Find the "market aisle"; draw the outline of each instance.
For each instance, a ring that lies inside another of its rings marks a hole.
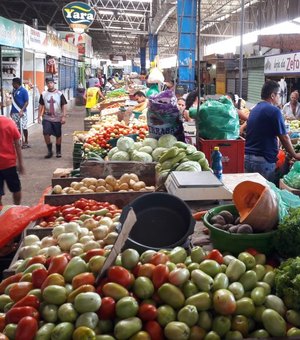
[[[75,130],[83,130],[83,122],[85,114],[85,107],[74,107],[73,111],[68,111],[68,114],[66,123],[63,127],[62,152],[62,158],[56,158],[55,155],[50,159],[43,159],[47,152],[42,133],[42,125],[37,124],[29,129],[29,142],[31,148],[22,150],[24,160],[26,175],[21,176],[22,192],[23,196],[22,201],[22,205],[33,205],[37,203],[44,189],[51,184],[51,180],[53,172],[56,168],[73,168],[72,160],[73,144],[72,135]],[[6,187],[5,191],[6,193],[3,199],[3,204],[12,204],[12,196]],[[51,137],[53,143],[55,146],[55,138]]]

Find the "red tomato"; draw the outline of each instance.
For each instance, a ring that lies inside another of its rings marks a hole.
[[[168,266],[163,264],[160,264],[156,266],[153,271],[152,281],[155,288],[157,289],[162,285],[167,282],[168,282],[169,270]]]
[[[115,301],[113,298],[109,297],[103,297],[101,301],[101,305],[99,311],[97,312],[100,319],[107,320],[109,320],[114,319],[115,315]]]
[[[108,269],[108,277],[109,281],[117,283],[121,285],[126,288],[128,288],[132,283],[132,277],[130,272],[126,269],[120,266],[113,266]]]
[[[37,320],[39,319],[39,315],[38,311],[35,308],[28,306],[24,307],[20,307],[12,308],[7,312],[5,316],[5,320],[6,324],[10,323],[14,323],[16,324],[24,317],[29,316],[34,318]]]
[[[254,256],[260,253],[254,248],[248,248],[244,251],[247,252],[253,256]]]
[[[150,336],[152,340],[163,340],[165,339],[163,330],[159,323],[156,321],[150,320],[152,321],[147,321],[145,325],[144,324],[144,329]]]
[[[139,262],[135,267],[131,269],[131,273],[135,276],[133,277],[137,277],[138,275],[139,270],[141,266],[141,265]]]
[[[105,255],[106,251],[103,249],[90,249],[92,250],[88,250],[85,255],[85,258],[84,258],[86,262],[90,262],[89,261],[92,257],[100,255],[101,256]]]
[[[38,329],[38,324],[36,319],[32,317],[28,316],[27,317],[23,317],[18,324],[17,328],[16,329],[15,340],[24,340],[24,339],[28,340],[32,340],[34,339]]]
[[[142,321],[146,321],[155,320],[157,316],[157,310],[155,306],[147,303],[142,303],[139,307],[138,316]]]
[[[46,264],[47,258],[43,255],[39,255],[32,257],[28,262],[26,266],[27,269],[30,265],[38,263],[42,264]]]
[[[211,250],[207,255],[206,258],[212,260],[213,260],[219,263],[219,264],[223,264],[224,261],[223,256],[217,249],[215,249]]]
[[[66,214],[65,216],[64,214],[64,220],[67,222],[73,221],[72,220],[74,216],[73,214]]]
[[[145,276],[151,279],[153,275],[153,270],[154,272],[155,265],[154,265],[150,263],[146,263],[141,265],[140,265],[137,276]]]
[[[0,315],[0,331],[1,333],[4,329],[6,325],[5,322],[5,315],[6,314],[2,313]],[[1,340],[1,336],[0,339]]]
[[[11,299],[15,302],[19,301],[20,300],[29,293],[29,291],[33,289],[33,284],[30,282],[24,282],[26,281],[22,282],[14,283],[9,291],[9,295]]]
[[[16,274],[11,276],[1,281],[0,286],[0,294],[3,294],[6,288],[9,284],[19,282],[19,281],[23,275],[23,273],[18,273]]]
[[[18,307],[24,307],[29,306],[34,308],[38,310],[40,305],[40,302],[38,298],[34,295],[27,295],[13,305],[13,308]]]
[[[80,201],[76,201],[74,204],[75,207],[80,209],[83,210],[86,206],[86,202],[79,200]]]
[[[85,272],[77,275],[72,279],[72,286],[74,290],[81,286],[85,284],[89,284],[94,286],[95,282],[95,278],[94,274],[89,272]]]
[[[96,289],[96,292],[101,296],[103,296],[103,290],[102,290],[104,285],[109,282],[108,278],[106,277],[102,279]]]
[[[67,254],[60,254],[53,257],[50,262],[48,270],[48,275],[55,273],[62,274],[63,274],[64,271],[69,261],[67,256],[65,255]]]
[[[163,253],[158,252],[154,254],[153,254],[150,260],[150,264],[151,263],[155,265],[161,264],[165,264],[169,259],[169,257],[167,255]]]

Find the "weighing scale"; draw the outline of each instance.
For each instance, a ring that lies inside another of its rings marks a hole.
[[[185,201],[204,200],[232,200],[232,194],[235,187],[241,182],[249,180],[257,182],[267,186],[266,181],[260,174],[256,173],[223,174],[222,178],[222,182],[210,171],[195,172],[183,171],[172,171],[164,184],[168,192],[180,198]]]

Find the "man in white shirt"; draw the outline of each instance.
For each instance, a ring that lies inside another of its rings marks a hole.
[[[295,91],[291,93],[289,102],[285,104],[282,111],[283,111],[284,118],[287,120],[299,120],[300,118],[300,103],[298,102],[299,96],[299,95],[298,91]]]

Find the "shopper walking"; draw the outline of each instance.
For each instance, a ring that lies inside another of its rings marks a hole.
[[[12,83],[13,88],[12,95],[12,101],[11,114],[10,112],[11,117],[15,122],[21,134],[22,139],[22,130],[24,137],[24,143],[22,143],[22,148],[26,148],[30,147],[28,143],[28,139],[27,118],[27,108],[29,100],[28,92],[22,85],[21,78],[13,78]]]
[[[21,147],[20,142],[21,135],[13,120],[4,116],[0,116],[0,139],[1,143],[0,154],[0,205],[2,205],[2,197],[4,194],[4,182],[6,182],[7,187],[13,195],[13,201],[15,205],[19,205],[21,202],[21,185],[17,170],[17,162],[18,164],[18,170],[20,174],[24,174],[24,168],[23,164]]]
[[[263,86],[261,92],[261,97],[262,101],[257,104],[251,111],[247,123],[247,128],[245,152],[245,172],[258,172],[268,180],[271,181],[275,181],[275,172],[277,157],[279,149],[279,145],[278,138],[287,152],[293,157],[298,160],[300,160],[300,153],[295,153],[289,137],[286,130],[282,114],[281,113],[277,106],[280,99],[280,90],[279,85],[276,81],[268,80]]]
[[[41,94],[39,102],[39,107],[38,122],[41,123],[42,121],[44,139],[47,146],[48,152],[45,158],[51,158],[53,155],[51,137],[51,135],[56,137],[56,157],[59,158],[61,157],[62,125],[65,124],[66,112],[66,106],[67,102],[63,94],[59,90],[55,89],[55,84],[56,84],[52,78],[47,78],[46,82],[48,89]]]
[[[86,101],[86,117],[89,117],[91,112],[91,108],[95,107],[97,103],[98,103],[100,98],[105,99],[105,97],[102,93],[100,89],[100,83],[98,83],[94,85],[96,86],[90,87],[85,91],[84,98]]]

